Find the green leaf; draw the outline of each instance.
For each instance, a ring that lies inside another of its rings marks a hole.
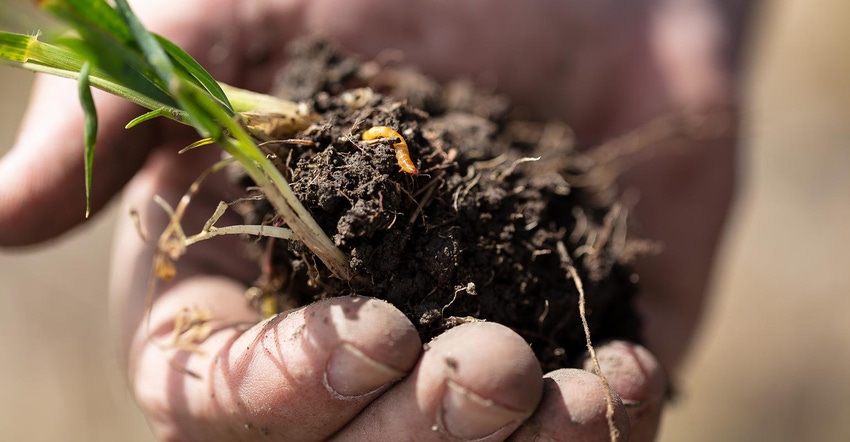
[[[57,42],[83,59],[91,62],[93,66],[110,77],[117,82],[170,106],[176,106],[176,103],[167,91],[168,86],[143,56],[136,50],[128,47],[111,36],[100,31],[89,29],[81,32],[84,37],[66,37]]]
[[[0,32],[0,58],[15,62],[26,62],[30,57],[30,42],[36,40],[36,37],[32,36],[12,33]]]
[[[89,79],[90,67],[90,63],[84,63],[79,75],[78,88],[80,102],[85,115],[84,142],[85,147],[84,152],[84,168],[85,178],[86,208],[85,217],[89,218],[91,207],[91,198],[92,170],[96,137],[98,126],[97,113],[91,91]]]
[[[168,90],[176,99],[181,109],[187,112],[189,119],[202,136],[220,140],[224,137],[221,115],[225,121],[229,121],[233,113],[222,90],[223,101],[215,97],[203,83],[200,79],[192,75],[191,70],[209,76],[188,54],[174,46],[178,60],[189,64],[179,71],[165,49],[160,44],[160,40],[148,31],[144,27],[134,14],[125,0],[115,0],[116,8],[128,26],[146,59],[153,67],[161,79],[168,84]],[[213,106],[206,106],[209,102],[213,102]],[[211,76],[210,83],[215,83]]]
[[[159,79],[167,78],[174,68],[167,63],[172,60],[183,75],[205,89],[222,102],[232,114],[232,107],[223,91],[209,73],[186,52],[166,39],[149,33],[142,25],[125,1],[117,1],[115,10],[102,0],[49,0],[42,4],[42,8],[73,24],[87,46],[96,45],[102,48],[93,48],[91,56],[105,58],[94,64],[114,74],[118,67],[126,67],[129,61],[136,57],[127,53],[127,48],[134,52],[139,47],[150,65],[157,70]],[[145,69],[140,69],[141,64],[136,61],[128,64],[166,91],[167,85],[151,78],[151,72]],[[105,66],[110,58],[118,63],[111,70]],[[103,57],[104,53],[112,57]]]
[[[216,100],[203,89],[189,82],[176,82],[174,90],[175,95],[182,109],[186,111],[189,120],[201,136],[213,139],[217,142],[221,142],[227,137],[221,125],[232,120],[230,116],[222,106],[220,102]]]
[[[247,109],[268,108],[291,108],[292,104],[259,99],[245,94],[242,99],[228,98],[215,86],[205,71],[181,51],[163,48],[170,46],[147,31],[130,9],[126,0],[114,0],[115,10],[104,0],[40,0],[42,7],[74,27],[79,36],[65,39],[66,48],[42,44],[34,38],[9,37],[8,48],[0,48],[0,55],[5,52],[7,62],[28,69],[76,78],[80,80],[80,98],[86,113],[86,140],[87,212],[90,206],[91,172],[96,126],[89,120],[96,118],[90,86],[110,88],[123,96],[130,96],[150,109],[169,107],[182,114],[205,137],[211,138],[243,165],[250,176],[262,187],[268,198],[301,240],[320,257],[338,277],[348,280],[350,276],[346,256],[334,245],[293,193],[286,180],[255,144],[239,120],[234,118],[232,101]],[[295,108],[295,115],[306,118]]]
[[[176,105],[167,92],[168,87],[139,51],[129,26],[118,12],[103,0],[44,0],[39,4],[43,10],[56,16],[70,25],[76,30],[78,36],[65,36],[59,43],[92,63],[92,67],[107,73],[117,82],[170,106]]]
[[[132,43],[133,38],[132,33],[118,12],[114,9],[104,0],[42,0],[38,2],[40,8],[79,30],[98,30],[107,35],[111,35],[124,44]]]
[[[74,79],[78,79],[83,65],[86,61],[84,57],[68,49],[38,41],[37,36],[0,32],[0,63],[8,64],[30,70]],[[163,115],[180,122],[186,122],[185,114],[176,108],[176,101],[157,89],[153,97],[144,93],[151,91],[147,89],[141,92],[120,82],[96,66],[92,66],[89,77],[91,85],[126,99],[149,109],[167,108],[171,113]]]
[[[221,102],[232,114],[233,108],[227,96],[217,81],[193,58],[181,48],[163,37],[154,34],[163,49],[171,56],[172,60],[190,76],[197,81],[198,85],[201,86]]]
[[[126,0],[116,0],[115,3],[117,11],[126,24],[139,47],[150,65],[154,68],[160,79],[166,82],[171,82],[177,74],[171,59],[156,39],[141,23],[130,8]],[[168,84],[169,89],[173,86]]]
[[[181,154],[199,147],[213,144],[216,142],[211,138],[204,138],[194,142],[180,150],[178,153]]]
[[[152,110],[133,119],[125,125],[125,129],[130,129],[142,123],[155,118],[160,117],[170,117],[173,113],[171,109],[163,107],[163,108],[156,109]]]

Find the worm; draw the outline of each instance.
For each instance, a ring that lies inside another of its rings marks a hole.
[[[364,131],[361,137],[363,141],[368,141],[380,138],[397,138],[401,140],[393,145],[396,154],[396,158],[399,166],[403,172],[414,175],[418,175],[419,171],[410,156],[407,144],[403,137],[396,131],[386,126],[376,126]]]

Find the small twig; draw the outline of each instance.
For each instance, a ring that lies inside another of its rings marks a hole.
[[[221,218],[228,208],[228,204],[222,201],[218,204],[216,209],[211,217],[207,221],[202,229],[202,232],[206,232],[212,229],[215,223]]]
[[[180,221],[192,197],[198,190],[202,182],[211,174],[231,163],[234,159],[226,159],[215,164],[205,171],[195,179],[181,199],[176,210],[171,207],[167,202],[158,195],[154,195],[153,199],[170,217],[168,224],[158,239],[153,261],[151,274],[149,278],[145,299],[145,310],[146,314],[145,325],[145,333],[150,337],[150,323],[152,306],[158,280],[162,279],[167,281],[172,279],[176,273],[173,261],[179,258],[185,251],[185,247],[180,240],[186,238],[181,226]],[[179,239],[174,241],[175,236]]]
[[[602,249],[606,246],[614,231],[616,222],[620,217],[622,206],[619,202],[614,204],[604,217],[602,227],[596,240],[591,246],[593,250],[588,256],[594,258],[598,256]]]
[[[569,240],[573,243],[577,243],[585,234],[588,228],[589,224],[588,217],[584,212],[578,205],[572,208],[572,213],[575,220],[575,226],[570,234]]]
[[[618,441],[620,434],[614,423],[614,416],[613,393],[610,385],[606,377],[603,373],[596,353],[591,341],[590,331],[586,315],[586,299],[582,282],[563,242],[558,240],[557,245],[557,249],[562,265],[568,276],[574,283],[579,294],[579,312],[586,340],[586,346],[593,362],[596,375],[600,377],[602,381],[606,396],[606,417],[609,429],[609,435],[612,442]]]

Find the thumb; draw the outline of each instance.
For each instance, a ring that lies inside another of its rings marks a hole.
[[[85,192],[83,148],[83,114],[78,101],[74,82],[66,79],[41,77],[36,80],[30,103],[14,146],[0,162],[0,246],[19,246],[33,244],[56,236],[85,221]],[[142,166],[150,149],[155,143],[155,137],[150,125],[144,130],[137,130],[129,137],[121,129],[128,121],[143,112],[139,107],[95,90],[95,98],[102,130],[98,135],[94,164],[92,196],[92,211],[96,212],[104,206]]]

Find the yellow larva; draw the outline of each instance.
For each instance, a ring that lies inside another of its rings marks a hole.
[[[414,175],[418,175],[419,171],[410,156],[408,147],[403,137],[396,131],[386,126],[376,126],[364,131],[361,137],[363,141],[367,141],[382,138],[397,138],[401,140],[393,145],[396,153],[396,158],[399,166],[403,172]]]

